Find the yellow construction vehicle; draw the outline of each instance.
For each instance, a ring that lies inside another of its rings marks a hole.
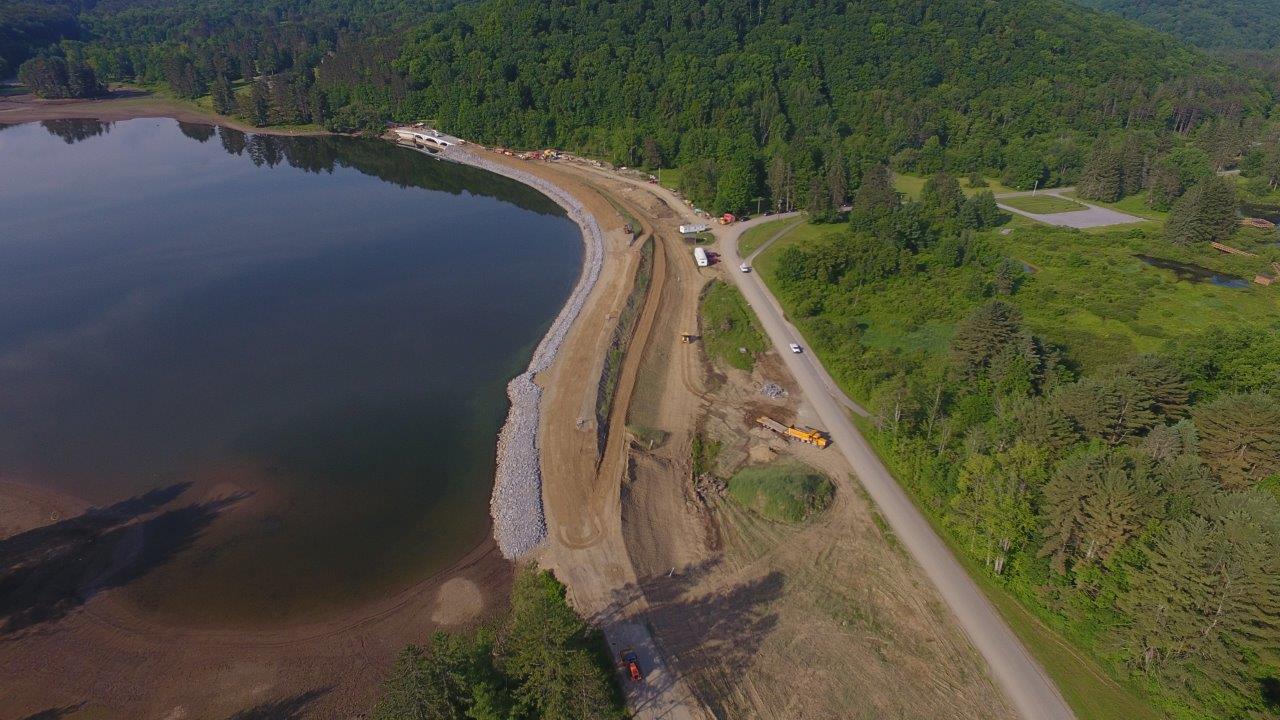
[[[786,426],[766,416],[762,416],[755,419],[758,424],[784,437],[795,439],[822,448],[826,448],[830,441],[823,432],[807,427]]]

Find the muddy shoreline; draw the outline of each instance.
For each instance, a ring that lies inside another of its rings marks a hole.
[[[56,120],[87,119],[109,122],[162,117],[182,122],[225,126],[232,129],[248,133],[284,136],[318,136],[335,134],[322,130],[274,129],[270,127],[256,127],[229,117],[218,115],[138,88],[122,87],[111,90],[108,96],[100,98],[45,100],[26,93],[7,95],[0,95],[0,125]]]

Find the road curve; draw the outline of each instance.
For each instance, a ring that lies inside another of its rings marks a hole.
[[[832,437],[834,448],[844,455],[894,533],[929,577],[975,647],[987,661],[992,676],[1020,715],[1028,720],[1073,720],[1074,715],[1055,686],[901,488],[841,407],[853,404],[835,386],[819,361],[810,352],[792,353],[787,346],[793,342],[802,342],[802,335],[786,321],[783,311],[756,272],[739,272],[738,238],[743,231],[774,216],[715,229],[726,273],[743,294],[760,321],[774,347]]]

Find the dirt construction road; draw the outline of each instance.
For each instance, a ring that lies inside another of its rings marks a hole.
[[[770,340],[831,435],[834,445],[848,460],[865,489],[913,558],[918,562],[958,620],[961,627],[989,665],[991,674],[1022,717],[1032,720],[1070,720],[1075,717],[1056,688],[904,492],[847,416],[827,373],[809,352],[792,353],[787,345],[802,342],[801,334],[785,320],[784,313],[757,274],[732,271],[728,273],[757,315]],[[716,229],[725,267],[736,269],[741,262],[736,248],[739,235],[757,223],[753,221]]]

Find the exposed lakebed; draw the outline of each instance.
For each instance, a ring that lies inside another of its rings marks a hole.
[[[443,163],[383,142],[345,138],[275,138],[146,118],[113,124],[67,121],[13,126],[0,130],[0,414],[0,478],[74,495],[101,507],[145,497],[135,536],[105,567],[74,569],[97,584],[116,584],[136,606],[189,624],[269,623],[345,607],[388,595],[455,562],[487,537],[495,436],[506,411],[505,383],[523,368],[581,272],[582,235],[556,204],[521,184],[477,170]]]

